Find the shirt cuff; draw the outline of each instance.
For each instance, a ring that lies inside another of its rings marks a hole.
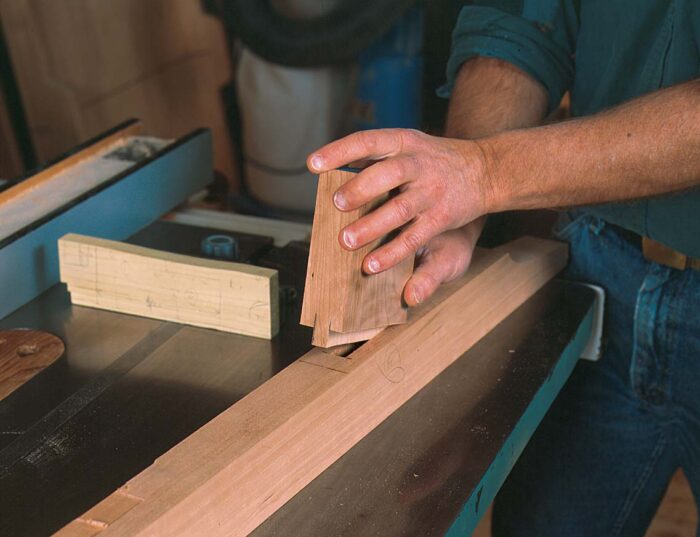
[[[452,51],[447,66],[447,83],[438,90],[438,96],[446,97],[450,95],[460,68],[464,62],[475,56],[493,57],[509,62],[529,74],[544,86],[549,96],[549,112],[557,108],[563,95],[571,85],[574,73],[573,60],[566,46],[555,42],[552,38],[534,23],[521,17],[510,15],[493,8],[471,6],[462,9],[453,35]]]

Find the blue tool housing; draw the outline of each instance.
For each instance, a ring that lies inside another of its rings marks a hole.
[[[114,178],[66,204],[48,219],[29,226],[0,244],[0,281],[13,283],[3,285],[0,291],[0,319],[34,298],[59,281],[59,270],[57,240],[67,233],[77,233],[115,240],[123,240],[187,199],[192,194],[204,188],[213,179],[212,144],[211,132],[201,129],[169,145],[149,158],[137,163]]]

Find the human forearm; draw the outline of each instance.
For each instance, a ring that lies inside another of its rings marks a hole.
[[[511,64],[495,58],[476,57],[466,62],[461,68],[453,90],[447,117],[446,136],[451,138],[472,139],[493,135],[503,131],[540,125],[545,116],[547,105],[547,95],[543,87],[529,75]]]
[[[455,82],[448,111],[445,133],[450,138],[471,139],[497,134],[502,131],[539,125],[545,117],[547,108],[547,94],[543,86],[529,75],[511,64],[496,58],[476,57],[464,63]],[[467,242],[473,247],[482,231],[485,220],[483,216],[461,228]],[[454,273],[461,273],[469,263],[467,258],[464,263],[460,263]]]
[[[479,140],[478,144],[485,156],[485,178],[493,195],[488,204],[488,212],[507,210],[580,205],[640,198],[676,191],[700,184],[700,80],[695,80],[647,95],[593,116],[542,127],[505,132]]]
[[[320,172],[357,161],[376,161],[335,192],[334,203],[339,210],[353,210],[394,189],[400,192],[373,212],[345,228],[341,234],[342,246],[352,250],[399,229],[395,238],[367,256],[362,269],[370,273],[381,271],[420,251],[436,237],[448,231],[455,231],[489,213],[507,210],[558,207],[639,198],[681,190],[700,183],[700,84],[700,79],[656,92],[594,116],[549,126],[506,130],[509,126],[524,127],[540,120],[544,109],[537,90],[532,93],[533,106],[517,108],[524,116],[515,116],[512,110],[492,109],[483,105],[497,89],[486,83],[472,86],[452,104],[447,138],[432,137],[415,131],[394,129],[358,132],[323,147],[309,157],[309,169]],[[472,243],[473,236],[460,238]],[[467,70],[460,77],[474,75]],[[475,92],[470,102],[469,91]]]
[[[463,65],[454,88],[447,125],[448,138],[435,138],[411,130],[395,129],[359,132],[328,145],[308,157],[311,171],[320,172],[353,162],[371,160],[376,161],[335,193],[334,202],[339,210],[347,210],[360,206],[393,189],[400,187],[400,193],[369,215],[345,228],[340,237],[342,246],[352,250],[403,226],[396,238],[367,256],[362,269],[370,273],[384,270],[417,251],[419,263],[413,278],[406,286],[407,303],[413,304],[430,295],[437,285],[459,275],[469,264],[474,245],[481,231],[485,213],[478,178],[483,156],[474,140],[508,129],[536,125],[544,118],[548,97],[543,87],[523,71],[499,60],[476,58]],[[472,147],[472,159],[460,153],[460,147]]]
[[[461,68],[453,89],[447,119],[446,134],[452,138],[471,139],[491,135],[509,129],[538,125],[544,117],[547,105],[547,96],[544,88],[527,74],[510,64],[494,58],[477,57],[466,62]],[[406,303],[411,306],[419,304],[433,293],[441,283],[449,281],[463,274],[470,264],[473,251],[484,225],[486,217],[482,216],[456,229],[448,230],[434,237],[418,250],[415,272],[406,285],[404,295]]]

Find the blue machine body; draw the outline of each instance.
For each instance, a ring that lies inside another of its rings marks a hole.
[[[116,240],[123,240],[157,219],[211,182],[213,175],[212,139],[209,130],[200,130],[166,147],[148,159],[127,170],[113,183],[106,186],[102,185],[83,195],[83,199],[69,203],[53,217],[35,228],[29,229],[8,244],[0,246],[0,281],[13,283],[3,286],[0,292],[0,319],[31,300],[59,281],[59,270],[57,240],[67,233],[78,233]]]
[[[390,31],[361,54],[359,58],[359,81],[353,111],[353,124],[357,130],[381,128],[419,128],[421,124],[423,70],[423,38],[424,16],[422,7],[414,7],[406,13]]]

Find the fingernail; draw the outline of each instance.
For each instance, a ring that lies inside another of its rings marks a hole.
[[[356,246],[357,240],[356,234],[348,230],[344,230],[342,233],[343,243],[349,248],[353,248]]]
[[[380,265],[378,261],[376,259],[372,258],[368,263],[368,268],[371,273],[375,273],[379,271],[380,269]]]
[[[324,164],[323,159],[318,155],[313,155],[310,162],[311,162],[312,167],[316,170],[320,170],[323,168]]]
[[[333,201],[336,207],[341,210],[345,210],[348,206],[347,201],[342,193],[338,192],[336,192],[333,197]]]
[[[422,302],[423,298],[422,293],[419,289],[414,287],[412,291],[413,299],[416,304],[420,304]]]

